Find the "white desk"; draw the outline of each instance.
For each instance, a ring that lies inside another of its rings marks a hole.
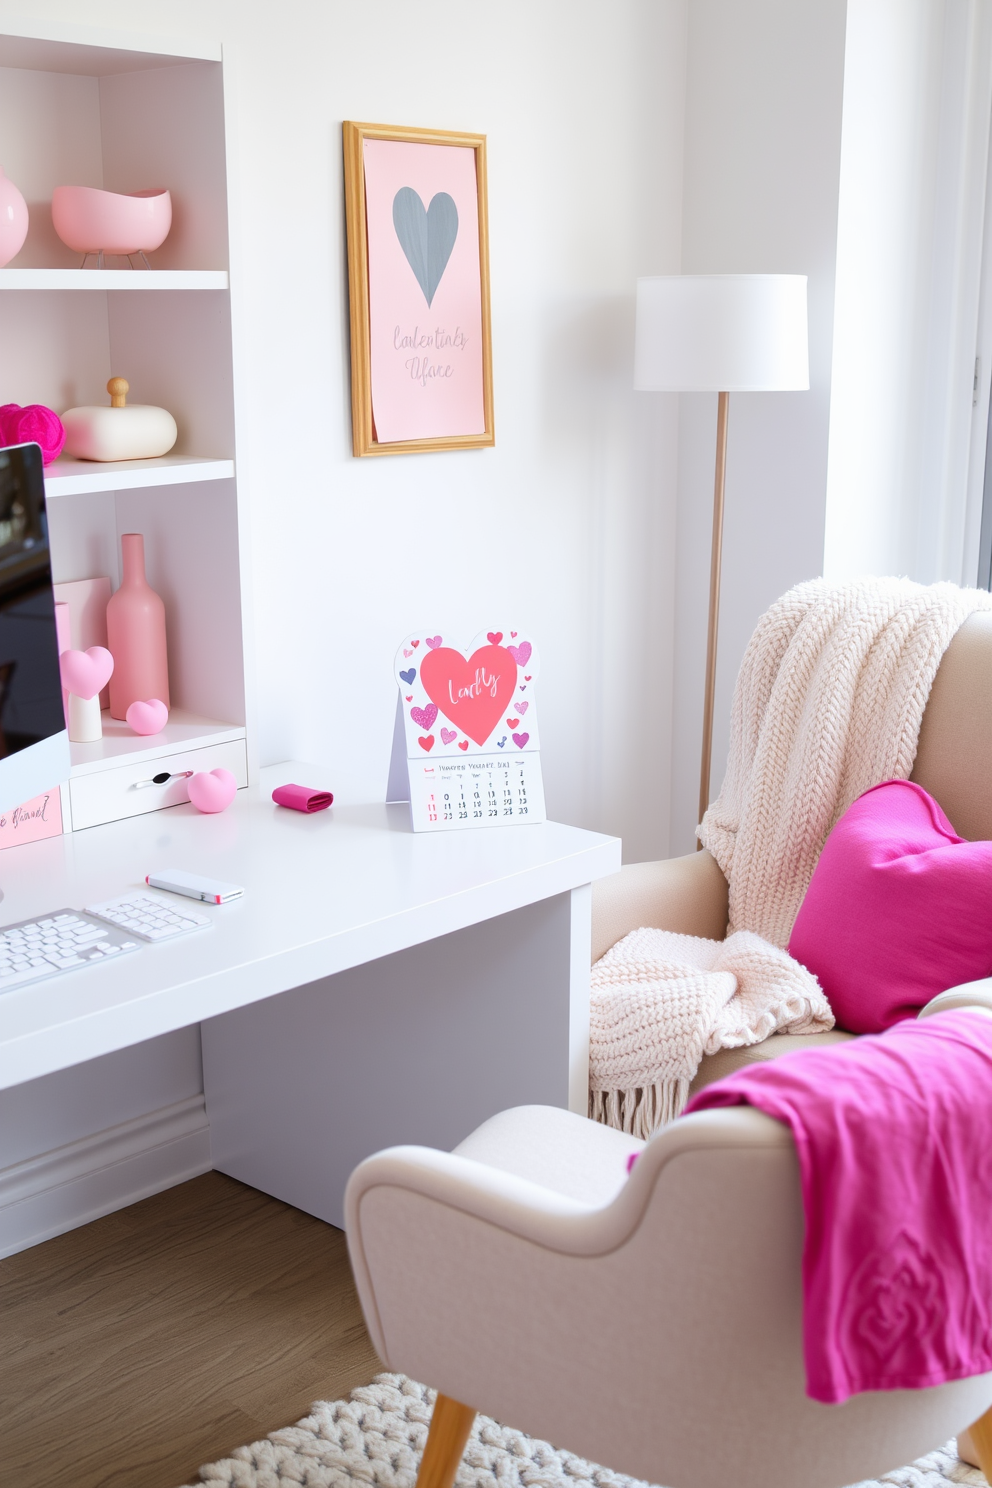
[[[405,807],[346,807],[308,816],[273,806],[270,790],[289,780],[330,787],[325,771],[287,763],[270,769],[221,816],[202,816],[186,805],[0,853],[0,922],[9,923],[65,906],[82,907],[136,887],[153,868],[182,867],[245,885],[243,899],[205,911],[215,920],[211,929],[0,997],[0,1089],[193,1023],[202,1026],[205,1090],[213,1166],[337,1224],[344,1182],[357,1160],[382,1146],[409,1140],[449,1148],[490,1113],[529,1100],[586,1109],[591,881],[620,868],[619,841],[554,823],[442,835],[412,834]]]

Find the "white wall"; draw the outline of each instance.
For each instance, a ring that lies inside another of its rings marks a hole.
[[[721,612],[711,796],[719,789],[726,758],[731,695],[742,653],[759,614],[788,587],[822,571],[846,0],[690,0],[688,19],[682,266],[684,272],[789,272],[809,275],[811,390],[807,393],[737,395],[731,398]],[[691,851],[696,826],[715,443],[716,396],[682,395],[680,420],[671,852]]]
[[[240,419],[249,454],[238,473],[250,499],[258,670],[256,724],[263,763],[293,756],[331,764],[340,801],[383,798],[395,702],[391,666],[397,638],[421,624],[467,640],[494,618],[515,615],[539,637],[542,651],[541,733],[549,812],[559,819],[623,835],[628,858],[656,857],[667,852],[675,570],[676,407],[655,408],[631,392],[634,278],[679,269],[686,0],[502,0],[499,5],[381,0],[356,6],[335,0],[132,0],[123,19],[119,0],[0,0],[0,14],[222,40],[231,64],[234,174],[232,274]],[[341,134],[343,118],[481,131],[488,135],[496,450],[357,460],[351,456]],[[187,1104],[199,1086],[197,1041],[183,1036],[11,1092],[0,1112],[9,1139],[0,1151],[0,1167],[136,1116],[131,1095],[146,1066],[155,1070],[147,1107]]]

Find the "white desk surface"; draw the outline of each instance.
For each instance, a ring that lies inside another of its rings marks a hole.
[[[318,788],[333,788],[327,770],[292,762],[262,770],[260,785],[241,791],[225,813],[206,817],[189,804],[0,852],[0,926],[67,907],[83,908],[144,886],[144,874],[163,868],[179,868],[244,885],[244,897],[224,906],[201,906],[214,922],[210,928],[89,968],[38,982],[0,996],[0,1089],[222,1013],[563,892],[620,869],[620,840],[553,822],[443,834],[413,834],[406,805],[337,806],[310,816],[273,805],[270,791],[290,780]]]

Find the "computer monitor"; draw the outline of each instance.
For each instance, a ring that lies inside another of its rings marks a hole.
[[[70,755],[63,706],[41,448],[33,443],[0,449],[0,813],[40,795],[69,777]]]

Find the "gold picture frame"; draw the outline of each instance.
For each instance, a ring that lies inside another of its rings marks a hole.
[[[486,139],[484,135],[343,121],[343,137],[350,317],[353,452],[356,457],[485,447],[494,445],[486,157]],[[367,139],[417,144],[467,147],[474,150],[478,216],[479,283],[481,306],[481,370],[484,429],[480,433],[440,434],[382,442],[377,439],[373,408],[373,360],[370,300],[369,243],[364,147]]]

